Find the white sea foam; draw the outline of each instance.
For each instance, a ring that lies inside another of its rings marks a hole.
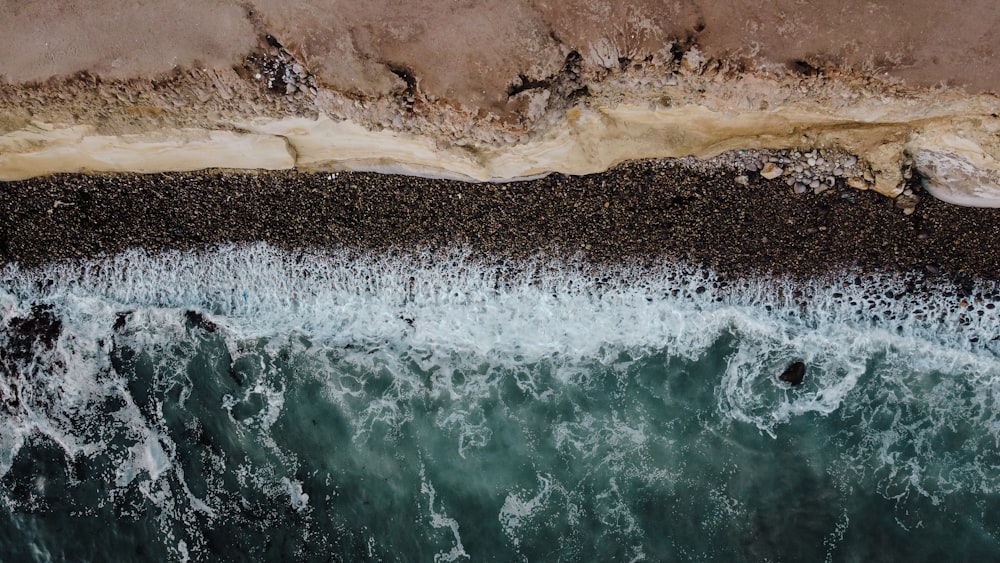
[[[739,339],[719,387],[719,406],[735,419],[752,423],[772,434],[776,424],[807,412],[832,413],[855,386],[865,367],[864,360],[876,353],[903,354],[916,370],[955,372],[988,379],[998,371],[996,331],[999,309],[986,309],[984,300],[972,303],[975,313],[959,305],[960,299],[943,291],[883,297],[886,287],[902,294],[903,279],[879,279],[843,287],[837,283],[802,287],[753,281],[723,285],[714,275],[671,264],[655,269],[594,272],[583,267],[543,263],[495,267],[480,266],[460,255],[387,257],[292,254],[259,245],[200,254],[130,252],[105,260],[53,266],[35,273],[11,267],[3,274],[3,302],[8,318],[25,315],[30,302],[55,304],[70,330],[84,330],[62,361],[92,362],[102,354],[97,349],[80,350],[108,334],[115,311],[135,311],[133,323],[158,330],[136,330],[137,338],[164,339],[164,332],[184,331],[176,319],[180,309],[204,310],[235,340],[299,333],[332,347],[365,350],[351,359],[373,366],[382,356],[367,354],[373,348],[402,354],[422,368],[445,367],[434,375],[435,392],[452,396],[489,393],[468,380],[461,390],[452,388],[448,368],[456,357],[513,366],[558,357],[562,366],[577,361],[612,361],[620,350],[661,350],[695,360],[725,332]],[[793,394],[774,378],[793,357],[805,359],[814,383]],[[89,391],[86,385],[64,385],[60,399],[71,405],[88,401]],[[562,369],[557,376],[568,381],[581,376],[578,371]],[[17,449],[12,436],[4,435],[5,453]],[[471,430],[468,439],[476,443],[483,430]],[[70,376],[87,373],[87,369],[66,369]],[[272,392],[268,404],[280,403],[280,394]],[[270,424],[281,408],[266,412]],[[794,291],[805,289],[806,295],[793,298]]]
[[[547,503],[553,488],[551,475],[538,474],[538,490],[533,497],[527,491],[509,492],[499,513],[499,519],[504,532],[515,548],[519,547],[521,530],[543,507]]]
[[[427,514],[433,529],[445,529],[450,530],[454,544],[449,550],[436,553],[434,557],[434,562],[453,562],[462,559],[470,559],[461,541],[458,521],[448,515],[443,508],[438,509],[437,494],[435,489],[426,476],[426,471],[422,465],[420,471],[420,492],[427,497]]]
[[[862,436],[831,471],[860,474],[888,497],[915,493],[930,498],[959,490],[1000,492],[1000,483],[974,451],[1000,452],[1000,417],[993,407],[1000,398],[1000,313],[990,288],[974,288],[963,299],[951,285],[928,288],[899,276],[803,283],[726,279],[681,265],[603,270],[572,263],[482,264],[462,254],[380,256],[290,253],[257,244],[197,253],[134,251],[106,259],[27,270],[9,266],[0,277],[5,346],[15,337],[11,320],[31,317],[33,303],[51,306],[63,327],[51,351],[35,345],[32,357],[0,377],[2,398],[19,397],[0,412],[0,475],[5,474],[30,435],[39,434],[60,445],[70,458],[101,453],[114,459],[113,481],[121,488],[140,487],[146,497],[193,522],[196,514],[213,517],[219,506],[189,490],[159,402],[151,412],[113,367],[112,341],[125,343],[148,359],[157,393],[177,386],[180,404],[193,392],[183,367],[164,363],[172,346],[194,357],[198,337],[184,317],[188,309],[204,314],[250,382],[223,396],[219,406],[258,442],[259,451],[290,475],[297,463],[275,443],[271,430],[286,409],[288,383],[276,375],[272,360],[290,348],[298,363],[289,377],[308,372],[321,381],[322,395],[344,411],[356,441],[385,431],[391,436],[416,418],[414,399],[430,407],[434,425],[452,439],[461,459],[489,446],[500,430],[490,424],[487,406],[508,382],[530,400],[527,407],[507,406],[509,416],[532,423],[530,404],[556,404],[565,391],[593,387],[596,364],[627,387],[631,366],[658,354],[693,362],[704,359],[715,346],[726,355],[714,379],[715,409],[724,424],[745,424],[775,438],[795,419],[840,414],[857,422]],[[671,438],[653,435],[641,412],[629,418],[610,408],[606,413],[577,412],[548,428],[554,449],[589,472],[578,479],[604,478],[604,519],[627,536],[638,524],[616,491],[618,479],[669,482],[675,476],[649,461],[655,448],[663,459]],[[572,514],[577,495],[541,481],[537,494],[509,492],[499,516],[509,537],[556,499]],[[306,513],[310,502],[299,480],[254,467],[248,459],[237,472],[241,485],[268,491]],[[446,514],[424,474],[420,478],[433,528],[452,532],[454,548],[438,555],[448,560],[466,556],[455,519]],[[801,387],[790,388],[776,377],[795,359],[807,363],[807,379]],[[957,454],[941,445],[941,436],[958,428],[970,435]],[[125,328],[112,329],[122,312],[129,312]],[[107,403],[119,405],[107,415],[94,416]]]
[[[290,506],[295,510],[300,512],[304,510],[308,507],[309,499],[309,495],[304,493],[302,483],[296,480],[292,480],[284,476],[281,480],[282,484],[286,487],[287,493],[290,499]]]

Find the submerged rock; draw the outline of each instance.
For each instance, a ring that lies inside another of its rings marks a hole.
[[[41,378],[53,376],[51,367],[40,359],[55,347],[63,328],[62,320],[56,315],[51,304],[32,304],[30,314],[10,319],[5,327],[0,329],[5,337],[4,345],[0,349],[0,405],[9,413],[21,407],[25,393],[31,394],[30,390]],[[61,386],[52,386],[57,388],[61,393]]]
[[[4,351],[5,354],[13,355],[25,359],[29,359],[34,347],[41,346],[46,349],[51,350],[62,331],[62,321],[55,314],[51,305],[43,304],[32,304],[30,315],[11,319],[8,324],[8,343]]]
[[[218,326],[201,313],[191,310],[185,312],[185,319],[191,324],[209,333],[214,333],[218,328]]]
[[[122,330],[126,327],[128,322],[132,315],[132,311],[122,311],[116,313],[116,317],[113,326],[113,331],[117,332]]]
[[[801,384],[804,378],[806,367],[803,361],[794,361],[779,377],[780,380],[788,383],[793,386],[797,386]]]

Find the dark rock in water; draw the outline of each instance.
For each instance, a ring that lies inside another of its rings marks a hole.
[[[41,373],[48,373],[45,365],[36,361],[43,351],[52,350],[62,331],[62,322],[54,313],[51,305],[33,304],[29,315],[10,319],[4,328],[7,338],[5,345],[0,350],[0,379],[4,379],[4,385],[0,386],[0,402],[8,413],[20,408],[22,401],[23,385],[31,385]]]
[[[209,320],[202,314],[192,310],[185,311],[185,317],[187,321],[195,326],[204,330],[209,333],[214,333],[219,327],[213,322]]]
[[[124,329],[132,313],[131,311],[116,312],[116,318],[112,328],[116,332]]]
[[[9,339],[5,352],[13,356],[17,356],[25,361],[31,357],[33,347],[37,344],[47,349],[52,349],[62,330],[62,321],[53,313],[51,305],[33,304],[31,310],[31,314],[23,318],[15,318],[10,320],[8,325]]]
[[[780,380],[788,383],[793,386],[797,386],[801,384],[804,378],[806,367],[803,361],[796,361],[789,366],[779,377]]]

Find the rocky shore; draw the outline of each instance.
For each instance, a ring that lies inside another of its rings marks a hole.
[[[845,272],[870,273],[893,271],[956,281],[1000,280],[1000,210],[953,206],[923,195],[918,182],[910,180],[906,205],[873,192],[853,189],[838,181],[804,191],[802,181],[788,182],[783,176],[772,179],[729,165],[741,157],[735,154],[709,162],[686,159],[631,162],[598,174],[577,177],[557,174],[530,181],[493,184],[426,179],[369,173],[235,172],[89,175],[59,175],[6,183],[0,195],[0,259],[4,264],[40,265],[50,261],[110,255],[135,246],[150,249],[199,249],[222,243],[262,241],[288,249],[349,248],[360,252],[464,247],[487,260],[544,256],[571,257],[598,264],[642,263],[669,258],[710,267],[725,275],[773,275],[803,279]]]

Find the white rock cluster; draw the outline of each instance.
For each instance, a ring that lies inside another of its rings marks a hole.
[[[799,150],[786,150],[764,153],[759,161],[752,160],[745,165],[748,170],[759,172],[764,179],[780,179],[796,193],[805,193],[811,191],[816,194],[822,193],[838,185],[838,183],[858,189],[867,189],[874,179],[870,170],[854,156],[842,151],[826,149],[812,149],[807,152]]]
[[[284,95],[290,95],[299,92],[307,92],[314,95],[318,92],[314,78],[303,65],[297,62],[282,49],[275,55],[251,57],[249,60],[257,66],[260,71],[255,75],[256,79],[264,82],[268,89]]]

